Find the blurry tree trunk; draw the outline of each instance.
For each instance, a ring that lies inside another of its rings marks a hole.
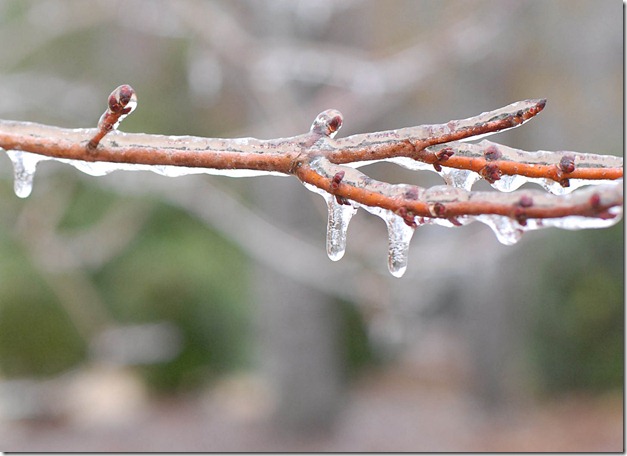
[[[342,390],[342,360],[339,333],[341,315],[334,300],[324,293],[304,286],[283,275],[258,265],[254,274],[253,291],[258,318],[258,348],[260,369],[274,394],[275,403],[274,424],[282,430],[297,433],[312,433],[329,430],[338,411]],[[261,197],[257,199],[257,207],[266,214],[281,220],[281,224],[300,225],[307,216],[309,204],[303,204],[303,193],[289,191],[289,183],[280,178],[253,183],[253,187]],[[298,255],[298,252],[275,252],[279,255]]]
[[[491,408],[507,407],[509,400],[516,400],[515,392],[523,391],[527,378],[517,378],[522,346],[520,324],[528,318],[529,307],[525,301],[531,289],[526,287],[525,278],[517,261],[515,253],[511,252],[499,262],[483,262],[463,282],[464,295],[462,324],[468,339],[474,374],[472,389],[477,393],[484,406]]]

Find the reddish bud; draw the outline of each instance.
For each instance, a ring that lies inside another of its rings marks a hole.
[[[404,207],[400,207],[396,212],[396,214],[400,216],[407,225],[413,228],[417,227],[415,220],[414,216],[415,217],[413,212]]]
[[[527,224],[527,219],[528,217],[523,207],[516,207],[514,211],[514,217],[521,226],[526,226]]]
[[[518,203],[519,206],[525,208],[527,208],[533,206],[533,200],[530,196],[526,195],[522,195]]]
[[[433,168],[434,166],[435,171],[440,172],[442,171],[442,166],[438,163],[433,163]]]
[[[342,125],[343,121],[343,116],[338,110],[332,109],[328,109],[318,115],[312,124],[310,130],[312,133],[321,134],[333,138]]]
[[[487,181],[490,183],[493,183],[501,178],[502,173],[498,166],[494,163],[490,163],[479,170],[479,174]]]
[[[593,193],[590,198],[589,201],[589,205],[590,203],[591,207],[595,208],[599,207],[601,203],[601,199],[599,194],[597,193]]]
[[[336,173],[332,179],[331,184],[331,189],[335,191],[339,188],[341,182],[345,175],[345,171],[340,171]]]
[[[439,162],[440,161],[445,161],[449,159],[453,154],[454,156],[454,151],[452,147],[445,147],[434,153]]]
[[[351,204],[347,198],[337,195],[335,195],[336,200],[338,204],[345,205],[349,205]]]
[[[558,166],[560,170],[564,173],[572,173],[575,169],[575,157],[572,155],[564,155],[561,159]]]
[[[129,107],[126,106],[133,100],[136,99],[135,93],[134,89],[130,86],[125,84],[120,86],[113,91],[110,95],[108,100],[109,110],[113,113],[127,114],[134,109],[134,105]]]
[[[494,145],[489,145],[484,152],[484,156],[487,161],[492,161],[499,160],[502,156],[502,154],[498,148]]]
[[[437,202],[431,206],[430,211],[435,217],[439,217],[440,218],[445,217],[446,212],[446,208],[444,204]]]
[[[404,195],[406,199],[415,200],[419,199],[418,198],[418,188],[416,187],[411,187],[405,191]]]

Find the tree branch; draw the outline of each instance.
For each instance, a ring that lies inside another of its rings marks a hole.
[[[324,196],[329,207],[328,250],[332,260],[342,257],[348,220],[359,206],[386,220],[391,240],[398,235],[404,243],[413,232],[399,227],[397,220],[401,220],[410,228],[429,223],[457,226],[476,220],[490,225],[503,243],[514,243],[522,231],[548,226],[571,228],[606,226],[617,221],[622,207],[622,158],[572,152],[526,152],[486,141],[469,145],[460,141],[476,139],[521,125],[539,113],[545,107],[545,100],[525,100],[462,120],[351,136],[335,140],[334,136],[342,126],[342,115],[336,110],[327,110],[318,115],[307,133],[293,137],[264,140],[249,138],[226,139],[122,133],[116,130],[118,125],[136,106],[136,94],[130,86],[122,85],[109,96],[107,109],[94,129],[67,129],[26,122],[0,120],[0,147],[7,151],[14,164],[17,195],[28,196],[37,162],[47,158],[65,161],[86,172],[99,176],[116,169],[147,169],[170,176],[201,172],[236,176],[271,173],[295,176],[310,189]],[[394,185],[372,179],[354,168],[376,161],[390,161],[411,169],[429,169],[442,175],[448,185],[428,189],[402,184]],[[481,177],[498,190],[510,192],[529,181],[539,183],[555,195],[529,190],[509,193],[470,191],[472,184]],[[596,182],[606,184],[571,195],[561,195],[579,186]]]

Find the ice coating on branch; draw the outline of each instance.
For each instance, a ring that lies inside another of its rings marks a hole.
[[[104,176],[116,170],[129,170],[125,167],[131,167],[140,166],[142,165],[127,165],[118,163],[104,162],[90,162],[78,160],[71,160],[59,159],[57,160],[68,164],[80,171],[86,174],[96,177]]]
[[[68,164],[80,171],[86,174],[97,177],[104,176],[116,171],[148,171],[168,177],[177,177],[198,174],[218,175],[232,177],[279,176],[286,176],[286,174],[275,172],[257,170],[237,169],[232,170],[195,167],[189,167],[165,165],[153,165],[107,162],[91,162],[79,160],[62,159],[42,156],[42,159],[57,161]]]
[[[41,155],[25,152],[13,150],[8,150],[6,152],[12,162],[14,171],[14,191],[16,195],[21,198],[26,198],[31,194],[32,190],[33,180],[36,169],[37,163],[46,159],[47,157]]]

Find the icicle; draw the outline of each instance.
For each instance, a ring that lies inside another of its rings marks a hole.
[[[414,233],[414,228],[406,224],[404,219],[388,211],[389,214],[386,220],[388,231],[388,268],[391,274],[398,278],[403,276],[407,268],[409,247],[410,241]]]
[[[479,215],[474,217],[474,220],[481,222],[490,227],[495,234],[499,242],[505,245],[512,245],[518,242],[521,238],[523,231],[523,229],[517,221],[509,217],[497,215],[485,214],[487,215]]]
[[[33,182],[33,178],[36,170],[37,163],[46,159],[46,157],[36,154],[12,150],[5,151],[13,163],[14,173],[14,191],[17,196],[21,198],[26,198],[31,194]]]
[[[325,198],[327,202],[328,210],[327,241],[326,239],[327,254],[332,261],[339,261],[344,255],[346,247],[347,231],[350,220],[358,209],[350,204],[340,204],[334,195],[326,194]]]
[[[309,190],[322,196],[325,200],[327,204],[328,210],[327,239],[326,240],[327,254],[332,261],[338,261],[343,257],[346,249],[347,231],[350,220],[357,211],[358,207],[351,204],[340,204],[335,196],[326,192],[318,187],[304,183],[305,187]]]

